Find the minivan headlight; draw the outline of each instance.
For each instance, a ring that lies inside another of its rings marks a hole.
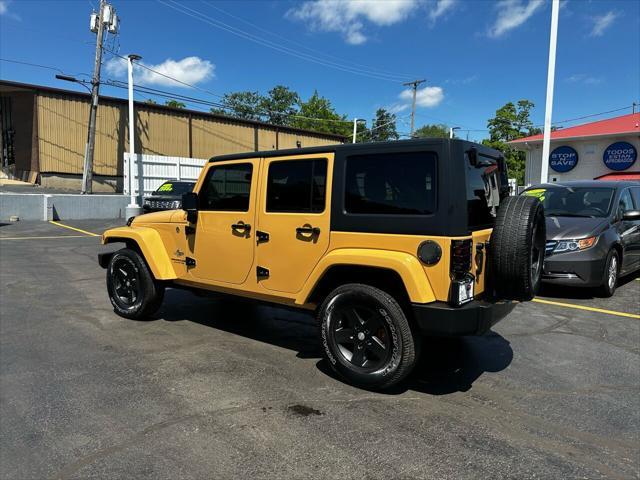
[[[555,253],[570,252],[575,251],[579,251],[587,249],[593,246],[596,243],[598,236],[588,237],[589,238],[570,240],[560,240],[557,244],[553,251]]]

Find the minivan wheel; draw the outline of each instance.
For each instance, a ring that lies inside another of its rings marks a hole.
[[[324,355],[331,368],[350,383],[357,386],[370,389],[386,389],[401,382],[412,370],[416,362],[418,337],[413,334],[408,320],[398,302],[384,291],[364,284],[348,284],[337,288],[329,294],[319,309],[318,318],[321,328],[321,338]]]
[[[146,263],[139,253],[131,249],[125,248],[113,253],[107,268],[107,288],[110,300],[116,313],[123,317],[131,319],[140,319],[148,317],[157,311],[162,302],[164,295],[164,286],[155,280]]]
[[[614,295],[617,283],[619,271],[619,260],[618,253],[613,249],[608,253],[605,265],[603,284],[600,286],[599,291],[600,295],[604,297],[610,297]]]

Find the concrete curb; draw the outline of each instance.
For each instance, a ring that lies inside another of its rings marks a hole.
[[[21,220],[45,220],[105,219],[124,218],[127,205],[130,201],[130,197],[122,195],[89,195],[67,194],[44,194],[0,193],[0,221],[9,221],[11,217],[17,216]]]

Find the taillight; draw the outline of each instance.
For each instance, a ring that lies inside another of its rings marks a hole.
[[[451,281],[449,292],[449,304],[457,307],[474,300],[474,290],[475,278],[470,272],[472,264],[472,239],[465,240],[451,240],[450,271]]]
[[[472,260],[472,242],[471,238],[466,240],[452,240],[451,244],[450,267],[450,273],[452,278],[457,278],[467,273],[471,270]]]

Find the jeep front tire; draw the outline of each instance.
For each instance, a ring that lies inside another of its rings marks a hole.
[[[359,284],[347,284],[337,288],[327,296],[318,311],[318,319],[321,329],[321,338],[324,355],[331,368],[351,384],[368,389],[386,389],[401,382],[412,370],[416,362],[417,352],[417,337],[413,335],[409,322],[398,302],[384,291],[367,285]]]
[[[164,296],[164,286],[155,280],[144,259],[137,251],[127,248],[115,252],[111,257],[107,269],[107,287],[110,300],[116,313],[123,317],[131,319],[145,319],[157,311],[161,304]]]

